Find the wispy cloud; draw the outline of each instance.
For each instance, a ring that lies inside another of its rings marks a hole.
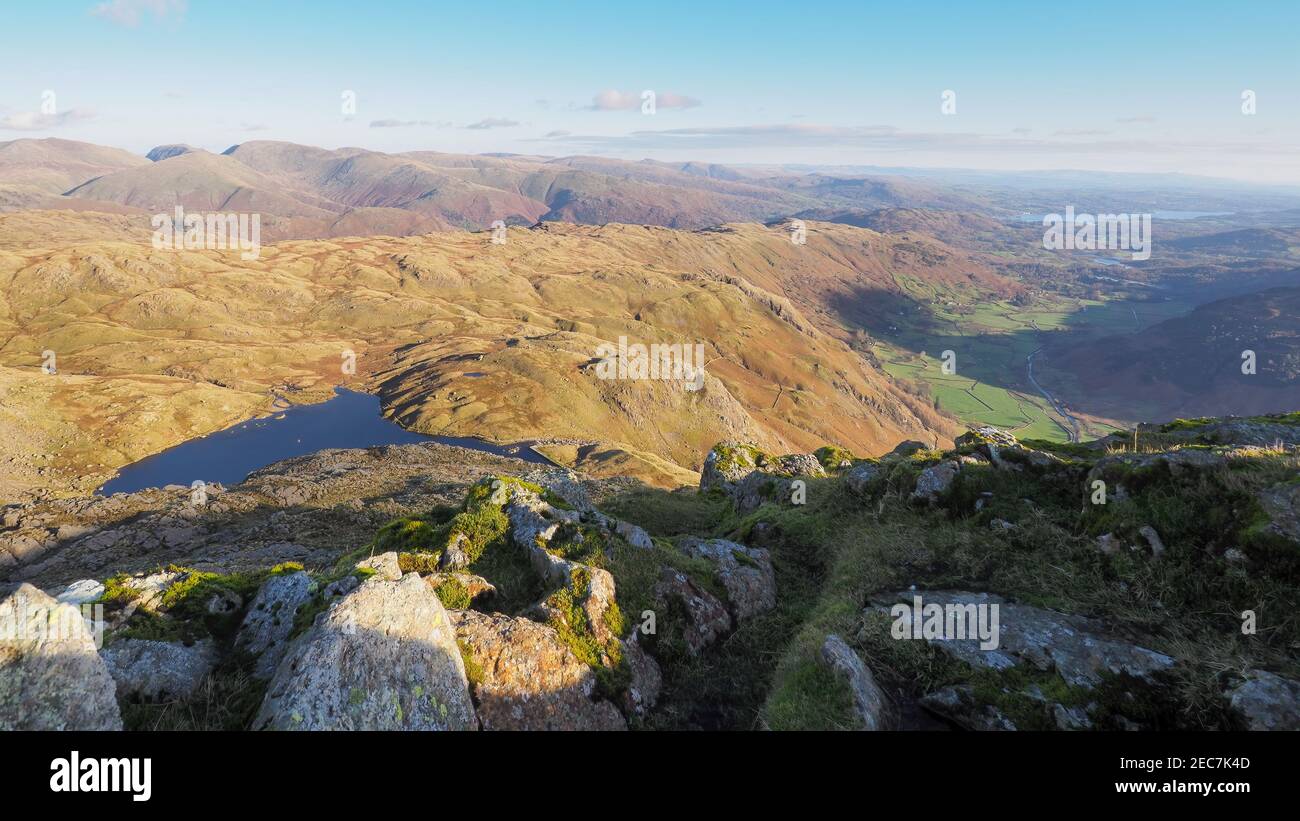
[[[107,0],[94,6],[91,10],[91,14],[117,24],[129,27],[136,27],[144,17],[150,15],[160,20],[169,17],[182,19],[187,9],[187,0]]]
[[[638,109],[642,106],[642,94],[610,89],[596,94],[587,110],[602,111],[612,111]],[[655,92],[655,107],[665,109],[683,109],[696,107],[702,104],[699,100],[683,95],[670,92]]]
[[[240,122],[240,128],[242,131],[251,132],[264,131],[269,130],[269,126],[262,123],[256,123]]]
[[[0,119],[0,129],[19,131],[36,131],[53,129],[63,127],[76,122],[93,118],[92,113],[76,109],[69,109],[55,114],[48,114],[37,112],[17,112],[6,116]]]
[[[369,128],[395,128],[418,127],[437,127],[441,128],[450,127],[451,123],[446,121],[410,120],[388,119],[378,119],[370,122]]]
[[[496,117],[489,117],[465,126],[466,129],[477,130],[483,130],[497,128],[515,127],[521,125],[521,123],[511,119]]]

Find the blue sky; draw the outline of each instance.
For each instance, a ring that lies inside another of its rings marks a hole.
[[[60,136],[144,151],[158,143],[185,142],[216,150],[250,139],[279,139],[332,147],[355,145],[381,150],[496,151],[732,162],[906,165],[1010,169],[1075,168],[1114,171],[1177,171],[1273,182],[1300,182],[1299,3],[1095,2],[1070,6],[1057,3],[695,2],[617,3],[237,2],[214,0],[58,0],[7,4],[0,13],[0,138]],[[356,92],[357,114],[345,118],[339,105],[344,90]],[[640,94],[654,89],[659,104],[653,116],[641,113]],[[956,114],[941,114],[941,92],[956,91]],[[1243,115],[1241,94],[1256,92],[1256,114]],[[42,92],[54,91],[55,113],[41,113]]]

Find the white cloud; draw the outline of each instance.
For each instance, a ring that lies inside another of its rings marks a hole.
[[[465,128],[473,130],[483,130],[495,128],[510,127],[518,126],[522,124],[517,121],[505,118],[495,117],[489,117],[477,122],[469,124]]]
[[[9,115],[0,120],[0,130],[31,131],[47,130],[66,126],[73,123],[91,118],[93,114],[76,109],[69,109],[56,114],[48,114],[36,112],[20,112]]]
[[[371,121],[369,125],[370,128],[400,128],[420,126],[421,127],[437,127],[442,128],[449,127],[452,123],[444,121],[412,120],[400,120],[391,118]]]
[[[107,0],[98,4],[91,9],[91,14],[123,26],[136,27],[144,16],[151,15],[160,20],[173,15],[178,19],[183,17],[187,9],[187,0]]]

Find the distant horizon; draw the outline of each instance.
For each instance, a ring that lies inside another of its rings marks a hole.
[[[207,147],[255,135],[294,143],[363,146],[390,154],[419,149],[434,140],[451,154],[496,152],[755,165],[792,164],[907,166],[997,171],[1075,168],[1094,173],[1178,173],[1259,183],[1300,184],[1300,59],[1291,40],[1300,26],[1300,6],[1193,8],[1165,1],[1136,6],[1105,0],[1089,7],[1090,19],[1116,21],[1103,39],[1081,36],[1077,16],[1041,4],[1008,0],[995,15],[980,6],[942,2],[919,9],[884,3],[831,0],[797,9],[775,2],[697,4],[667,0],[639,17],[584,0],[549,7],[504,2],[487,15],[473,5],[394,2],[361,13],[345,2],[259,4],[240,0],[54,0],[5,8],[6,31],[41,32],[7,44],[7,56],[23,70],[0,76],[0,136],[56,136],[147,151],[146,141],[183,123],[197,145]]]
[[[222,156],[241,145],[262,142],[301,146],[334,152],[352,149],[391,155],[418,152],[428,152],[452,155],[509,157],[532,157],[548,160],[572,157],[589,157],[634,163],[655,162],[671,165],[694,163],[745,169],[773,169],[792,174],[801,173],[908,176],[950,174],[966,174],[993,177],[1035,174],[1052,175],[1094,175],[1098,177],[1156,177],[1161,179],[1178,178],[1191,182],[1222,183],[1300,194],[1300,183],[1270,182],[1177,171],[1098,171],[1074,167],[1034,167],[988,168],[936,165],[893,165],[781,162],[739,162],[722,159],[705,160],[694,158],[665,160],[650,156],[613,157],[608,155],[585,153],[546,153],[491,150],[481,151],[456,151],[427,146],[391,151],[352,144],[331,147],[314,143],[260,137],[235,142],[218,149],[183,141],[158,142],[143,149],[55,135],[39,136],[20,135],[0,140],[0,145],[25,140],[60,140],[83,143],[120,150],[144,158],[154,149],[171,146],[183,146]]]

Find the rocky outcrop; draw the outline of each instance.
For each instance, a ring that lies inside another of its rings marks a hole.
[[[216,648],[211,640],[203,640],[188,646],[180,642],[166,642],[137,639],[122,639],[105,648],[101,655],[116,685],[118,699],[138,698],[151,701],[187,698],[197,690],[217,662]]]
[[[880,463],[872,462],[861,462],[848,469],[843,475],[843,481],[852,491],[860,495],[866,495],[877,482],[885,476],[885,469]]]
[[[551,627],[523,618],[465,610],[449,612],[457,639],[465,653],[479,719],[484,730],[626,730],[626,723],[614,704],[595,697],[597,681],[594,669],[577,658]]]
[[[876,683],[870,670],[840,636],[833,634],[827,636],[820,650],[820,661],[845,680],[852,694],[855,713],[862,724],[862,730],[873,731],[891,729],[895,723],[894,711],[887,696]]]
[[[1300,483],[1290,483],[1275,486],[1262,491],[1258,497],[1259,504],[1269,518],[1266,528],[1269,532],[1282,536],[1296,542],[1300,542]]]
[[[56,597],[58,602],[73,605],[77,605],[97,601],[103,594],[106,588],[101,582],[91,579],[77,580],[65,587]]]
[[[682,540],[680,546],[687,555],[708,560],[717,567],[717,576],[726,590],[732,613],[739,621],[772,609],[776,602],[776,582],[768,551],[749,547],[722,539],[700,539],[691,537]]]
[[[713,595],[699,586],[687,575],[668,567],[664,567],[654,590],[657,605],[661,608],[667,607],[670,601],[675,601],[682,607],[685,617],[683,639],[688,653],[695,655],[731,630],[732,620],[725,606]]]
[[[451,623],[437,596],[417,574],[406,574],[399,582],[372,577],[331,606],[304,635],[295,641],[274,675],[254,724],[256,728],[295,730],[347,729],[368,730],[474,730],[478,724],[468,690],[465,668]]]
[[[880,600],[879,611],[888,612],[895,601],[910,604],[919,596],[924,606],[953,607],[969,613],[980,607],[997,606],[997,647],[981,650],[979,637],[930,639],[932,646],[976,668],[999,670],[1024,665],[1032,669],[1057,672],[1067,684],[1091,688],[1101,683],[1105,674],[1123,674],[1150,681],[1153,674],[1172,667],[1173,658],[1108,635],[1098,622],[1087,618],[1009,602],[992,594],[958,591],[900,591],[887,602]]]
[[[116,686],[97,650],[95,638],[78,609],[58,602],[32,585],[24,584],[0,601],[0,730],[121,730],[122,722],[115,694]]]
[[[1247,671],[1244,680],[1229,691],[1228,697],[1231,708],[1242,716],[1250,730],[1278,730],[1293,731],[1300,730],[1300,682],[1260,670]]]
[[[705,493],[716,489],[728,496],[739,514],[751,512],[769,501],[789,501],[792,496],[793,482],[797,479],[826,477],[826,471],[816,456],[809,454],[796,454],[774,457],[751,445],[729,442],[716,445],[706,457],[701,475],[700,490]]]
[[[947,491],[956,477],[961,467],[958,461],[953,460],[944,462],[925,468],[918,477],[912,498],[932,504],[937,503],[941,495]]]
[[[297,611],[310,600],[317,587],[307,573],[299,571],[273,575],[265,582],[252,602],[236,635],[235,648],[257,657],[253,675],[268,680],[275,672],[286,652],[288,640],[293,630]]]

